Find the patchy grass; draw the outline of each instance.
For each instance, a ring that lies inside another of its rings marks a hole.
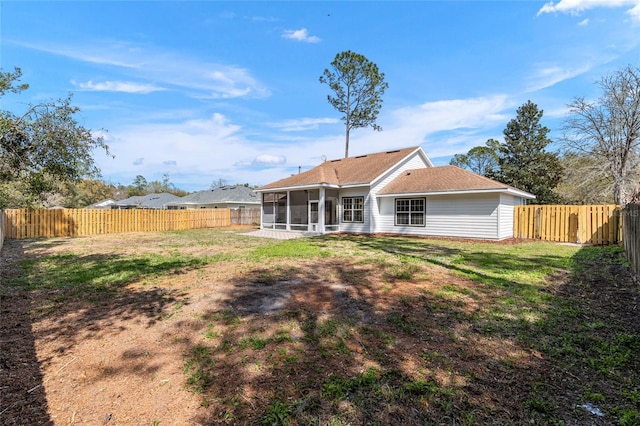
[[[47,294],[49,304],[64,291],[65,301],[108,294],[114,300],[138,287],[182,288],[187,296],[166,306],[159,322],[176,324],[176,336],[167,343],[182,367],[185,386],[202,401],[194,419],[201,423],[286,425],[409,424],[640,424],[640,324],[637,320],[638,285],[631,279],[622,251],[616,247],[579,247],[538,242],[510,242],[498,243],[456,240],[332,235],[320,238],[278,241],[249,238],[230,231],[188,231],[176,233],[145,234],[124,248],[95,244],[95,240],[65,241],[58,252],[27,257],[11,287]],[[594,414],[584,407],[596,407],[603,416]],[[203,300],[193,307],[183,300]]]

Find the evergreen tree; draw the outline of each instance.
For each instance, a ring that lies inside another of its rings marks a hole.
[[[345,142],[345,157],[348,157],[350,129],[370,126],[377,131],[383,130],[375,123],[382,104],[382,96],[389,85],[384,81],[385,73],[380,73],[376,64],[368,60],[365,56],[349,51],[338,53],[331,63],[331,69],[325,69],[323,75],[319,77],[320,82],[329,85],[335,96],[328,96],[328,101],[335,109],[344,114],[341,119],[345,122],[346,131]]]
[[[541,125],[540,121],[543,115],[543,110],[539,110],[535,103],[528,101],[517,110],[517,116],[508,123],[504,131],[504,142],[499,146],[498,163],[500,168],[497,179],[504,183],[533,194],[537,197],[534,203],[545,204],[553,203],[558,201],[558,197],[553,191],[562,177],[562,166],[557,153],[546,152],[546,148],[551,142],[547,135],[550,129]]]

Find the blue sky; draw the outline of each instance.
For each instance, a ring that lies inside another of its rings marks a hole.
[[[293,2],[151,1],[60,2],[0,1],[0,63],[5,72],[19,66],[30,89],[19,95],[5,95],[1,107],[19,114],[29,104],[73,95],[73,103],[82,109],[81,123],[106,139],[115,159],[96,152],[95,158],[107,181],[128,185],[138,174],[157,181],[167,172],[175,185],[189,191],[205,189],[215,180],[262,185],[319,164],[324,156],[338,159],[344,155],[344,124],[326,99],[330,89],[317,80],[339,51],[352,50],[376,63],[389,84],[378,120],[382,133],[365,127],[351,131],[350,155],[355,155],[420,145],[436,165],[447,164],[452,155],[465,152],[491,138],[502,140],[502,129],[528,99],[545,111],[542,123],[552,129],[552,137],[557,137],[568,102],[578,95],[591,99],[600,95],[594,81],[626,65],[640,66],[640,0],[562,0],[554,2],[532,1]]]

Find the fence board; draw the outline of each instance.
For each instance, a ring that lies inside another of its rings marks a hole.
[[[4,210],[0,209],[0,253],[2,250],[5,236],[4,227],[4,214],[5,216]]]
[[[639,278],[640,272],[640,204],[628,204],[622,211],[621,219],[623,231],[622,230],[623,243],[627,257],[636,277]]]
[[[595,244],[602,245],[619,243],[625,232],[621,229],[620,212],[619,207],[614,205],[594,205],[590,206],[576,205],[528,205],[526,206],[516,206],[514,214],[514,236],[518,238],[533,239],[539,239],[549,241]]]
[[[258,208],[246,208],[242,209],[231,209],[231,219],[233,224],[242,225],[259,225],[261,218],[261,210]]]
[[[38,210],[8,209],[3,212],[4,237],[8,239],[16,239],[69,236],[83,236],[127,232],[151,232],[171,230],[182,230],[203,228],[226,227],[232,224],[230,209],[170,210],[143,210],[139,209],[123,210],[96,210],[74,209]]]

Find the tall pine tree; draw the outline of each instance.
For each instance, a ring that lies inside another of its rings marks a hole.
[[[509,122],[503,132],[505,141],[500,145],[498,154],[499,172],[498,179],[504,183],[529,192],[537,196],[535,203],[546,204],[557,202],[559,197],[552,191],[560,181],[563,171],[561,163],[557,154],[548,152],[544,149],[552,142],[547,135],[550,130],[540,124],[543,113],[534,102],[528,101],[517,110],[517,116]]]

